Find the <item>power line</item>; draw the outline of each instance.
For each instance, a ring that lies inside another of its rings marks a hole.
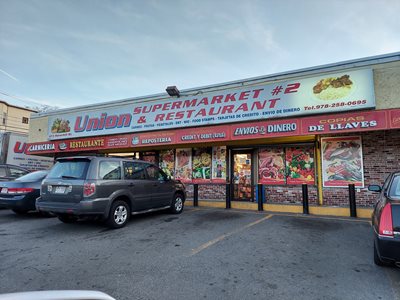
[[[24,103],[32,106],[32,104],[43,106],[48,104],[43,104],[39,102],[35,102],[40,100],[30,100],[22,98],[18,96],[12,95],[8,93],[1,91],[0,90],[0,94],[1,94],[8,97],[24,102]]]

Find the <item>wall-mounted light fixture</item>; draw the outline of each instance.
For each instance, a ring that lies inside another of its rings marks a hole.
[[[167,92],[169,96],[174,97],[172,96],[180,97],[180,92],[176,86],[169,86],[166,88],[166,92]]]

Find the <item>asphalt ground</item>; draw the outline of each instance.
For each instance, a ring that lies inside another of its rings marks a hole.
[[[181,216],[161,212],[133,217],[125,229],[109,230],[100,223],[83,221],[73,224],[63,224],[56,218],[44,218],[35,212],[25,216],[18,216],[7,210],[0,210],[0,293],[23,291],[57,289],[86,289],[103,291],[118,299],[349,299],[400,299],[400,268],[377,267],[373,264],[371,227],[368,221],[348,218],[331,218],[276,214],[231,210],[186,207]]]

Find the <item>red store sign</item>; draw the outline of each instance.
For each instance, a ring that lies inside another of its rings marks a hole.
[[[29,144],[26,151],[27,154],[34,154],[64,152],[72,152],[94,150],[101,150],[159,146],[163,145],[194,144],[234,140],[261,139],[265,138],[307,135],[332,134],[341,133],[391,129],[392,128],[400,128],[400,109],[394,109],[392,110],[368,111],[361,112],[337,114],[298,118],[244,123],[229,125],[201,127],[197,128],[189,128],[174,130],[133,134],[117,135],[46,142]]]

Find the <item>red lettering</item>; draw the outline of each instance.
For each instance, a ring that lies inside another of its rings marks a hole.
[[[189,107],[193,107],[196,106],[197,100],[198,99],[194,99],[192,100],[185,100],[183,104],[183,108]]]
[[[208,115],[207,114],[206,109],[202,108],[204,109],[200,109],[199,111],[195,116],[195,117],[202,116],[204,117]]]
[[[162,107],[162,104],[155,104],[152,109],[152,112],[154,112]]]
[[[230,114],[232,113],[235,106],[233,105],[227,105],[226,107],[225,105],[222,109],[222,110],[221,114],[230,113]]]
[[[166,120],[171,121],[169,120],[174,120],[174,117],[175,113],[173,112],[169,113],[166,115]]]
[[[254,99],[258,98],[261,92],[262,91],[265,89],[255,89],[257,90],[253,90],[253,94],[254,92],[253,97]]]
[[[243,103],[234,111],[237,112],[240,110],[244,111],[248,111],[248,108],[247,103]]]
[[[251,110],[263,110],[267,102],[265,99],[263,102],[257,101],[254,102],[251,108]]]
[[[27,145],[25,144],[27,143],[23,143],[21,148],[21,142],[17,141],[14,147],[14,153],[25,153]]]
[[[211,104],[220,103],[224,96],[223,95],[219,95],[217,96],[213,96],[211,103]]]
[[[236,101],[235,97],[237,95],[235,94],[237,93],[232,93],[234,94],[227,94],[225,98],[225,101],[223,102]]]
[[[208,99],[209,98],[206,97],[202,98],[200,102],[197,104],[198,106],[202,104],[204,105],[208,105]]]
[[[243,91],[245,92],[241,92],[239,98],[239,100],[247,100],[249,95],[250,91]]]
[[[276,104],[277,101],[281,99],[279,98],[276,98],[268,100],[270,103],[269,108],[274,108]]]
[[[191,117],[194,111],[195,113],[195,110],[194,110],[188,110],[187,113],[187,115],[188,113],[187,118],[191,118]]]
[[[182,102],[180,101],[176,101],[178,102],[173,102],[171,108],[172,110],[176,109],[180,109],[182,104]]]
[[[288,84],[287,87],[284,92],[285,94],[289,93],[293,93],[297,92],[298,88],[300,87],[300,83],[295,83],[293,84]]]
[[[133,111],[133,114],[140,114],[141,112],[141,107],[135,107]]]
[[[162,110],[165,111],[165,110],[169,110],[171,105],[171,103],[169,102],[165,103],[164,102]]]
[[[155,122],[162,121],[164,121],[165,114],[157,114],[155,118]]]

